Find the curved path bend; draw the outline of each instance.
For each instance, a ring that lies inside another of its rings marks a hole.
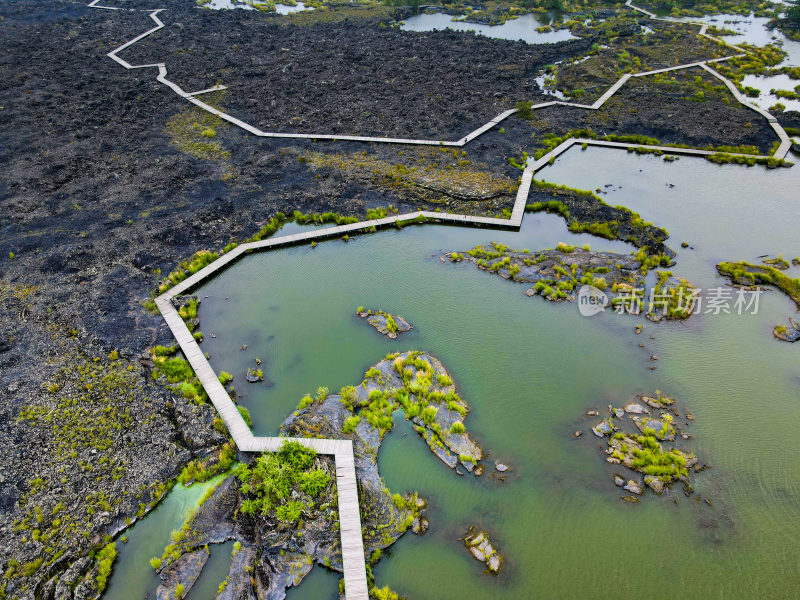
[[[631,149],[640,148],[694,156],[708,156],[716,153],[706,150],[614,142],[577,138],[570,138],[537,160],[530,159],[523,172],[510,219],[422,211],[242,244],[156,298],[156,304],[215,408],[219,413],[239,450],[243,452],[274,452],[287,440],[294,440],[318,452],[335,458],[345,592],[347,600],[369,600],[352,440],[273,437],[254,436],[173,304],[173,298],[188,291],[247,253],[380,228],[417,220],[431,221],[480,226],[518,228],[521,224],[534,174],[555,158],[576,144]],[[166,63],[133,65],[119,56],[121,52],[165,26],[158,16],[164,9],[133,9],[101,5],[99,0],[91,0],[89,7],[103,10],[147,12],[156,25],[106,54],[125,69],[154,68],[158,70],[157,80],[189,102],[257,136],[264,137],[388,143],[415,145],[463,146],[515,113],[517,109],[505,111],[481,127],[456,141],[414,139],[328,134],[295,134],[263,131],[201,101],[196,96],[226,88],[221,85],[189,93],[168,79]],[[596,111],[631,78],[690,68],[702,68],[723,82],[739,102],[766,118],[782,142],[772,156],[783,159],[789,151],[792,141],[770,113],[749,103],[732,82],[713,69],[710,64],[727,60],[747,51],[706,34],[707,24],[689,23],[701,27],[699,34],[736,50],[737,55],[634,74],[625,74],[591,105],[559,101],[552,101],[532,105],[533,110],[558,105]],[[653,19],[659,17],[626,1],[627,6]]]

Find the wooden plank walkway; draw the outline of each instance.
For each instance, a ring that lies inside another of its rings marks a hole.
[[[188,291],[249,252],[264,250],[414,221],[418,219],[467,225],[513,228],[520,227],[535,173],[576,144],[629,149],[641,148],[685,155],[709,156],[713,151],[574,138],[570,138],[537,160],[530,159],[522,174],[510,219],[423,211],[371,220],[242,244],[176,285],[156,299],[157,306],[240,451],[247,452],[275,452],[286,439],[294,439],[318,452],[335,457],[346,600],[368,600],[365,561],[352,442],[348,440],[268,437],[254,436],[173,305],[173,298]],[[154,10],[123,8],[100,5],[100,0],[92,0],[87,6],[100,9],[146,12],[157,25],[106,54],[125,69],[158,68],[157,80],[191,103],[259,137],[369,142],[417,145],[463,146],[491,129],[515,113],[517,109],[507,110],[477,129],[456,141],[431,140],[327,134],[294,134],[262,131],[199,100],[196,96],[226,88],[220,85],[190,93],[167,78],[167,69],[164,63],[133,65],[118,56],[122,51],[165,26],[158,16],[163,9]],[[707,65],[732,58],[725,57],[635,74],[625,74],[591,105],[552,100],[530,106],[533,110],[557,105],[597,111],[631,78],[676,70],[701,67],[724,83],[737,100],[765,117],[782,142],[773,156],[784,159],[793,143],[774,116],[750,104],[732,83]],[[702,25],[700,34],[722,44],[729,44],[706,34],[707,25]],[[637,7],[627,0],[626,5],[655,19],[655,15]]]
[[[156,23],[155,27],[139,35],[110,52],[108,56],[126,69],[157,68],[159,72],[156,79],[184,99],[230,123],[258,137],[377,143],[455,147],[461,147],[490,130],[505,119],[517,112],[517,108],[508,110],[456,141],[350,135],[266,132],[201,101],[195,96],[227,88],[221,85],[191,93],[185,91],[177,84],[167,79],[167,69],[165,63],[131,65],[117,54],[165,26],[156,15],[165,9],[123,9],[98,4],[99,0],[92,0],[88,7],[112,10],[141,10],[147,12]],[[748,102],[730,81],[708,67],[707,63],[729,60],[731,56],[633,74],[625,74],[607,90],[591,105],[560,101],[550,101],[532,105],[533,110],[555,105],[567,106],[589,110],[598,110],[632,77],[639,77],[676,70],[702,67],[723,81],[739,102],[759,113],[770,121],[781,141],[773,156],[784,159],[791,147],[788,137],[772,115]],[[706,34],[708,24],[693,22],[685,22],[700,27],[699,34],[720,44],[736,49],[742,55],[748,51]],[[656,20],[662,20],[652,13],[634,5],[631,0],[626,0],[626,6]]]
[[[212,403],[223,420],[239,450],[243,452],[273,452],[278,450],[286,440],[295,440],[319,453],[334,456],[336,468],[337,496],[346,600],[369,600],[368,589],[354,458],[351,440],[341,440],[254,436],[247,425],[238,409],[211,367],[196,341],[173,305],[172,298],[177,294],[176,287],[156,299],[156,304]],[[231,261],[218,261],[217,269],[221,268]]]

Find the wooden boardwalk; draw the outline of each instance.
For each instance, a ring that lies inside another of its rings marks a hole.
[[[254,436],[174,306],[173,298],[188,291],[248,253],[381,228],[418,220],[478,226],[520,228],[535,173],[549,164],[559,155],[578,144],[615,148],[659,150],[666,153],[700,156],[713,155],[707,150],[570,138],[537,160],[530,158],[522,173],[510,219],[422,211],[241,244],[155,299],[157,306],[240,451],[245,452],[274,452],[288,439],[294,439],[318,452],[335,458],[345,592],[347,600],[369,600],[355,466],[351,440],[267,437]],[[199,100],[197,96],[226,88],[220,85],[189,93],[168,79],[165,63],[132,65],[117,54],[165,26],[158,15],[162,10],[134,9],[100,5],[100,0],[91,0],[89,7],[108,10],[144,11],[156,25],[108,53],[108,57],[127,69],[154,68],[158,70],[157,81],[168,87],[185,100],[258,137],[306,139],[416,145],[463,146],[491,129],[515,113],[517,109],[507,110],[482,126],[456,141],[432,140],[329,134],[294,134],[263,131]],[[749,103],[735,85],[708,65],[733,58],[726,57],[634,74],[625,74],[591,105],[559,101],[550,101],[531,105],[532,110],[558,105],[597,111],[632,77],[640,77],[681,69],[702,68],[723,82],[738,101],[767,119],[782,142],[773,157],[784,158],[791,147],[792,141],[770,113]],[[723,41],[706,34],[707,25],[694,23],[701,26],[699,34],[725,45]],[[655,15],[632,4],[632,0],[627,0],[627,6],[655,19]]]
[[[368,600],[369,596],[366,575],[366,566],[361,526],[357,481],[351,440],[341,440],[254,436],[244,420],[235,404],[226,391],[172,303],[172,299],[177,292],[173,289],[156,299],[157,306],[169,326],[181,349],[207,393],[209,398],[223,420],[239,450],[243,452],[273,452],[278,450],[285,441],[293,440],[313,449],[320,454],[331,455],[335,458],[336,472],[337,496],[346,600]]]
[[[461,147],[485,133],[515,113],[517,109],[507,110],[480,127],[455,141],[387,137],[324,133],[289,133],[264,131],[201,101],[196,96],[227,88],[223,84],[194,92],[187,92],[167,78],[166,63],[156,63],[133,65],[118,56],[119,53],[164,27],[157,14],[165,9],[131,9],[100,5],[100,0],[91,0],[89,7],[108,10],[146,11],[157,26],[137,36],[108,53],[108,57],[127,69],[158,68],[157,81],[168,87],[181,97],[202,109],[258,137],[396,144],[456,147]],[[633,74],[625,74],[607,90],[592,105],[561,101],[550,101],[531,105],[532,110],[558,105],[589,110],[598,110],[632,77],[640,77],[677,70],[693,68],[703,68],[725,83],[736,99],[745,106],[767,118],[781,141],[773,156],[782,159],[788,154],[792,144],[784,130],[773,116],[752,104],[739,92],[734,84],[709,67],[709,63],[725,61],[737,56],[742,56],[749,51],[729,44],[725,41],[707,34],[708,24],[691,22],[685,24],[701,27],[698,34],[737,51],[736,55]],[[656,20],[661,20],[652,13],[632,4],[632,0],[627,0],[626,6]]]

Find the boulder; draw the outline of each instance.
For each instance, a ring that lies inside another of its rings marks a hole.
[[[613,432],[613,428],[611,424],[608,420],[604,420],[599,422],[596,426],[592,427],[592,432],[598,437],[605,437]]]
[[[414,517],[411,528],[413,533],[420,535],[424,535],[427,531],[429,527],[429,520],[424,516],[419,517]]]
[[[495,574],[499,573],[502,567],[503,558],[496,550],[486,531],[479,531],[468,534],[465,538],[465,544],[471,555],[477,560],[485,564],[488,572]]]
[[[631,479],[624,485],[623,489],[633,494],[638,495],[642,495],[644,491],[643,489],[635,480]]]
[[[660,494],[664,491],[664,484],[660,478],[656,476],[652,475],[647,475],[644,479],[645,484],[652,489],[655,493]]]

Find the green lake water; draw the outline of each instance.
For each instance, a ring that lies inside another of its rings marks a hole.
[[[392,350],[421,349],[441,359],[472,411],[464,423],[490,456],[511,466],[506,482],[498,482],[492,468],[484,478],[460,477],[440,463],[400,416],[378,453],[381,473],[392,492],[418,490],[429,502],[430,531],[421,538],[407,533],[374,568],[378,586],[388,585],[410,599],[647,598],[797,598],[800,519],[800,450],[795,442],[800,416],[800,347],[773,340],[770,329],[797,312],[792,302],[776,291],[761,294],[759,315],[695,315],[687,322],[654,324],[640,317],[610,314],[582,317],[574,303],[554,304],[524,295],[525,287],[463,264],[441,263],[440,253],[494,241],[532,250],[555,246],[560,241],[600,250],[633,251],[627,244],[569,233],[560,217],[526,213],[520,232],[425,225],[303,246],[250,255],[199,288],[202,345],[215,369],[232,373],[240,403],[250,409],[256,434],[272,435],[306,392],[359,383],[365,370]],[[575,148],[540,173],[538,177],[576,187],[607,190],[605,202],[624,205],[671,232],[670,244],[679,254],[673,271],[703,289],[725,285],[713,267],[720,260],[756,260],[760,254],[800,255],[797,231],[799,167],[771,171],[684,158],[674,163],[614,150]],[[713,507],[684,497],[679,486],[660,498],[648,493],[637,506],[624,503],[610,477],[626,471],[606,464],[595,436],[571,437],[597,422],[582,415],[590,408],[601,410],[658,389],[677,398],[680,409],[693,411],[692,439],[680,444],[714,467],[692,477],[698,497],[709,497]],[[144,594],[114,595],[136,575],[153,578],[146,561],[166,544],[169,530],[180,526],[180,510],[169,508],[177,491],[130,533],[130,546],[153,530],[152,546],[133,561],[123,549],[108,598],[141,598]],[[488,529],[507,562],[500,577],[487,576],[459,541],[471,524]],[[354,315],[359,304],[403,315],[415,329],[391,342]],[[335,599],[338,576],[318,567],[288,600]],[[225,576],[231,549],[212,552],[213,590]],[[246,384],[245,371],[261,358],[266,383]],[[641,336],[633,333],[636,324],[646,325]],[[686,239],[695,249],[679,248]]]
[[[169,544],[172,530],[179,529],[185,519],[198,504],[206,490],[220,482],[225,476],[219,476],[207,482],[194,485],[188,488],[178,484],[157,507],[125,533],[128,542],[124,543],[118,539],[116,543],[118,555],[109,584],[103,596],[103,600],[140,600],[144,598],[154,598],[154,592],[159,584],[159,578],[149,566],[149,560],[156,556],[161,556],[165,547]],[[227,546],[228,557],[230,557],[230,543],[214,549],[207,565],[208,575],[212,575],[215,565],[215,559],[224,552],[223,548]],[[187,596],[195,600],[213,597],[219,584],[226,577],[230,560],[222,575],[214,585],[212,594],[203,596],[197,595]]]

